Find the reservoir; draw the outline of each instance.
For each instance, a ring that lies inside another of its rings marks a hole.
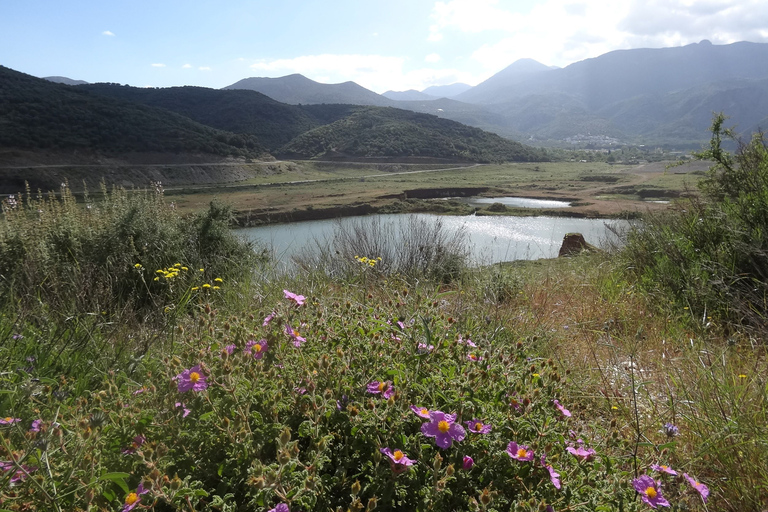
[[[377,225],[391,228],[386,243],[395,244],[402,243],[399,234],[408,222],[418,221],[430,224],[440,222],[447,233],[464,232],[471,262],[479,265],[523,259],[557,258],[565,233],[578,232],[583,234],[587,242],[598,247],[607,242],[618,242],[617,238],[611,228],[621,231],[628,227],[628,221],[544,216],[525,217],[509,216],[440,216],[432,214],[381,214],[371,216],[270,225],[238,229],[236,233],[248,240],[255,241],[270,250],[277,261],[287,265],[293,255],[317,246],[317,241],[332,240],[335,232],[340,229],[350,229],[375,230]],[[377,256],[377,254],[361,254],[361,256]]]
[[[490,205],[495,203],[499,203],[507,206],[525,208],[565,208],[570,207],[570,203],[565,201],[553,200],[546,200],[521,197],[505,196],[507,197],[483,197],[451,198],[454,200],[462,202],[474,207],[481,207]]]

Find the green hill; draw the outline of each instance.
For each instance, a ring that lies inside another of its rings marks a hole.
[[[236,133],[255,135],[270,151],[281,147],[300,134],[324,123],[299,107],[278,102],[258,92],[250,90],[219,90],[200,87],[140,88],[115,84],[100,83],[79,86],[78,89],[83,89],[93,93],[166,109],[211,127]]]
[[[205,126],[180,115],[149,106],[96,95],[86,90],[34,77],[0,66],[0,148],[9,149],[65,151],[82,150],[107,155],[116,155],[134,152],[145,153],[182,153],[214,155],[218,157],[268,157],[267,149],[252,135],[231,133]]]
[[[338,157],[377,158],[426,157],[479,162],[502,161],[522,161],[541,160],[546,158],[541,151],[481,130],[435,116],[387,107],[356,107],[349,115],[330,124],[309,131],[299,136],[277,152],[287,157],[310,158],[334,158]]]

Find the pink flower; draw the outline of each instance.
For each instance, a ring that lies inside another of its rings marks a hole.
[[[477,362],[478,361],[482,361],[483,359],[482,357],[477,355],[478,354],[471,353],[467,355],[467,358],[468,360]]]
[[[655,481],[650,477],[646,475],[643,475],[632,481],[633,486],[640,495],[643,501],[651,507],[655,509],[658,506],[670,507],[669,503],[661,494],[659,483]]]
[[[433,345],[427,345],[423,343],[418,343],[417,347],[417,351],[419,354],[423,354],[431,352],[435,349]]]
[[[289,506],[284,503],[280,503],[275,506],[275,508],[269,510],[268,512],[290,512]]]
[[[266,339],[262,339],[257,342],[254,340],[249,340],[246,344],[244,351],[247,354],[251,354],[253,358],[258,360],[263,358],[264,354],[268,349],[268,344]]]
[[[654,464],[650,467],[655,471],[665,473],[675,476],[679,473],[675,472],[671,467],[664,465],[660,465]]]
[[[489,424],[483,424],[480,420],[474,419],[471,421],[464,421],[465,424],[471,432],[476,433],[486,434],[490,432],[493,427]]]
[[[564,417],[571,417],[571,412],[561,405],[558,400],[554,399],[553,402],[555,406],[560,412]]]
[[[596,452],[593,448],[586,449],[582,446],[575,448],[569,446],[566,449],[567,451],[579,459],[583,461],[589,462],[593,460]]]
[[[393,452],[390,448],[386,447],[387,448],[381,448],[380,452],[388,457],[393,470],[397,472],[401,470],[407,469],[408,466],[411,466],[416,463],[416,461],[408,458],[403,451],[397,449]]]
[[[122,450],[121,453],[126,455],[135,453],[146,441],[146,437],[139,435],[134,437],[131,446]]]
[[[286,323],[285,326],[285,330],[287,335],[292,338],[292,342],[295,347],[300,347],[302,343],[306,342],[306,338],[302,337],[299,332],[293,329],[290,325]]]
[[[560,475],[555,471],[553,467],[545,462],[545,454],[539,459],[542,465],[548,472],[550,476],[550,479],[555,488],[559,490],[561,487]]]
[[[272,312],[264,318],[262,326],[265,327],[269,325],[276,315],[276,314],[274,311]]]
[[[206,381],[206,377],[199,365],[197,365],[189,369],[185,370],[174,378],[178,381],[178,392],[185,392],[191,390],[197,392],[207,389],[208,385]]]
[[[506,450],[508,454],[512,459],[523,462],[532,461],[534,457],[534,453],[529,446],[523,445],[519,445],[513,441],[508,444],[507,450]]]
[[[9,425],[20,422],[21,420],[20,418],[6,417],[4,418],[0,418],[0,425]]]
[[[373,381],[367,385],[367,392],[373,394],[381,394],[383,398],[388,399],[394,394],[394,388],[391,381]]]
[[[234,352],[236,348],[236,345],[234,344],[229,344],[224,347],[224,351],[229,355],[232,355]]]
[[[304,304],[306,297],[302,295],[298,295],[287,290],[283,290],[286,299],[288,299],[294,301],[296,305],[300,306]]]
[[[14,474],[10,478],[9,484],[14,485],[22,481],[27,478],[28,474],[37,470],[38,468],[34,466],[29,466],[23,463],[17,470],[17,466],[12,462],[8,461],[0,461],[0,471],[6,472],[15,470]]]
[[[143,488],[143,483],[140,483],[136,491],[130,493],[126,496],[123,508],[122,507],[121,512],[127,512],[133,509],[140,504],[141,498],[140,496],[148,492],[148,490]]]
[[[446,449],[450,447],[453,441],[462,441],[466,435],[465,429],[460,425],[455,423],[456,415],[451,414],[447,414],[441,411],[432,411],[429,413],[431,422],[422,424],[421,429],[422,433],[428,437],[434,437],[436,445],[441,448]]]
[[[463,458],[462,467],[464,470],[468,470],[472,468],[474,465],[474,461],[472,457],[465,455]]]
[[[181,407],[183,411],[183,418],[187,417],[190,414],[191,410],[186,407],[186,405],[180,402],[176,402],[174,407],[178,408]]]
[[[135,396],[143,393],[146,392],[146,387],[142,387],[132,392],[132,396],[133,394]]]
[[[478,346],[469,338],[468,337],[465,341],[462,336],[463,335],[459,335],[457,341],[458,344],[465,344],[469,346],[470,347],[475,348]]]
[[[425,419],[429,419],[430,418],[429,414],[430,412],[427,408],[423,407],[418,407],[414,405],[409,406],[413,412],[418,416]]]
[[[710,492],[707,486],[697,481],[686,473],[684,473],[683,476],[690,484],[701,496],[704,502],[706,503]]]

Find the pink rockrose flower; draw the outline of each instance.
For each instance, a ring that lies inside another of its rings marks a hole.
[[[508,444],[506,451],[511,458],[518,461],[525,462],[532,461],[534,458],[534,453],[532,449],[528,446],[524,445],[519,445],[513,441]]]
[[[264,354],[269,349],[268,344],[266,339],[262,339],[258,341],[253,340],[249,340],[246,344],[244,351],[244,353],[252,355],[253,358],[258,360],[263,358]]]
[[[144,489],[143,484],[144,483],[140,483],[136,491],[128,494],[125,499],[123,507],[120,512],[128,512],[132,510],[140,504],[141,499],[141,495],[148,493],[148,489]]]
[[[276,314],[274,311],[272,312],[264,318],[262,326],[265,327],[269,325],[271,321],[275,318]]]
[[[419,407],[411,404],[410,408],[416,415],[424,419],[430,419],[429,413],[431,412],[426,408],[424,407]]]
[[[559,490],[561,487],[560,474],[556,472],[552,466],[546,463],[545,456],[544,454],[540,459],[541,464],[548,472],[550,476],[550,479],[554,487]]]
[[[649,505],[650,507],[655,509],[659,506],[669,507],[670,503],[662,496],[659,483],[647,475],[643,475],[638,478],[633,480],[632,484],[635,490],[640,494],[642,501]]]
[[[43,423],[42,419],[35,419],[31,424],[29,431],[32,432],[39,432],[41,431],[42,423]]]
[[[669,474],[675,476],[679,475],[678,474],[678,473],[670,467],[666,465],[661,465],[653,464],[652,466],[651,464],[651,469],[658,472]]]
[[[121,453],[125,455],[134,454],[146,441],[146,437],[139,435],[134,437],[130,446],[122,450]]]
[[[305,302],[306,298],[305,296],[296,294],[291,292],[287,290],[283,290],[286,299],[288,299],[294,302],[297,306],[302,306]]]
[[[563,417],[571,417],[572,415],[570,411],[560,404],[560,403],[556,398],[553,402],[556,408],[559,410]]]
[[[390,463],[395,471],[406,468],[416,463],[416,461],[408,458],[402,450],[396,449],[393,452],[390,448],[386,447],[380,449],[380,452],[385,455],[390,459]]]
[[[484,434],[490,433],[492,426],[489,424],[483,424],[480,420],[474,419],[473,420],[464,422],[470,432]]]
[[[704,502],[706,503],[710,492],[708,487],[702,483],[699,482],[690,476],[686,473],[684,473],[683,476],[689,483],[701,496]]]
[[[367,392],[373,394],[381,394],[384,399],[388,399],[394,394],[395,390],[393,386],[391,381],[373,381],[367,385]]]
[[[441,448],[446,449],[450,447],[454,441],[462,441],[466,435],[465,429],[459,424],[455,422],[456,418],[456,414],[447,414],[441,411],[432,411],[429,413],[431,422],[422,424],[421,429],[422,433],[428,437],[434,437],[436,445]]]
[[[462,464],[462,468],[465,470],[470,470],[474,465],[474,461],[472,457],[470,456],[465,455],[463,458]]]
[[[286,323],[285,326],[285,331],[288,336],[292,339],[292,342],[295,347],[300,347],[302,343],[306,342],[306,338],[302,337],[298,331],[293,329],[290,325]]]
[[[269,510],[268,512],[290,512],[290,510],[287,504],[283,503],[280,503],[275,506],[275,508]]]
[[[208,386],[205,375],[202,371],[199,365],[193,367],[184,371],[175,377],[178,382],[178,392],[186,392],[191,390],[197,392],[205,390]]]
[[[21,418],[5,417],[4,418],[0,418],[0,425],[11,425],[15,423],[21,422]]]
[[[182,417],[184,418],[188,416],[190,414],[191,410],[186,407],[186,405],[180,402],[176,402],[175,405],[176,408],[182,408],[183,413]]]
[[[566,452],[567,451],[582,461],[591,462],[596,454],[595,450],[590,448],[588,449],[581,446],[577,448],[571,447],[570,446],[566,448]]]

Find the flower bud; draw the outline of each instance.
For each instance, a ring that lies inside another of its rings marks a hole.
[[[454,464],[450,464],[446,469],[446,475],[450,477],[451,476],[453,475],[455,471]]]
[[[377,498],[374,496],[369,499],[368,502],[366,509],[366,512],[370,512],[376,509],[377,507]]]
[[[438,471],[441,467],[443,459],[441,455],[437,452],[436,454],[433,461],[433,467],[435,471]]]
[[[291,440],[291,431],[289,427],[285,427],[281,433],[279,439],[280,446],[283,447]]]
[[[491,503],[492,499],[491,493],[489,492],[488,488],[484,488],[480,496],[480,502],[486,507]]]
[[[351,489],[351,493],[353,496],[357,496],[361,490],[361,485],[358,479],[352,484]]]

